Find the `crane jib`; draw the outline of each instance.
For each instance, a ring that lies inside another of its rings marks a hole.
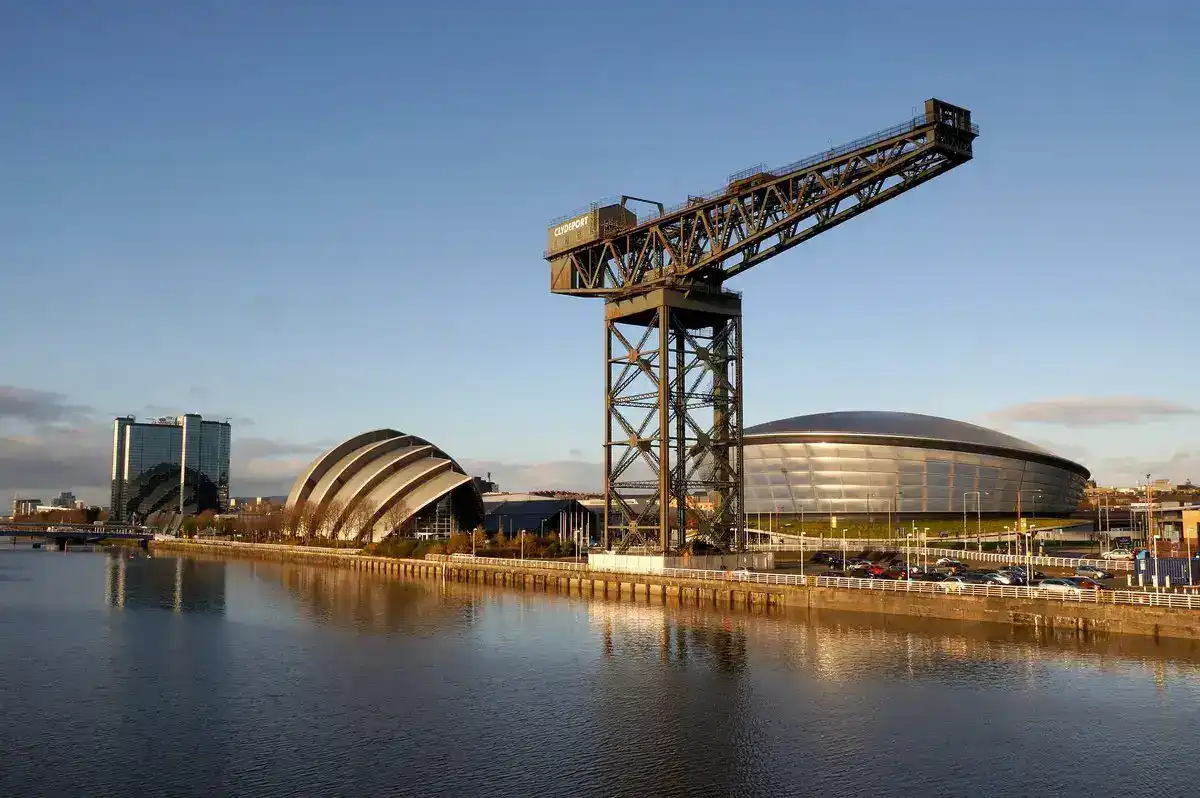
[[[600,205],[559,221],[551,229],[546,258],[551,262],[552,292],[606,296],[671,279],[694,278],[708,272],[710,279],[724,279],[746,269],[743,265],[726,274],[722,264],[762,244],[775,255],[972,158],[972,141],[978,133],[968,110],[932,99],[921,116],[826,152],[772,170],[761,165],[730,175],[725,187],[640,219],[621,204]]]

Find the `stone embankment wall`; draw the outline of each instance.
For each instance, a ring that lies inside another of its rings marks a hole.
[[[606,598],[657,601],[673,599],[692,603],[818,611],[831,610],[993,623],[1052,629],[1190,639],[1200,639],[1200,611],[1162,607],[1066,602],[1059,600],[928,594],[669,577],[659,574],[610,573],[584,570],[554,570],[521,561],[477,563],[466,559],[441,562],[364,556],[360,554],[286,546],[237,545],[155,541],[154,549],[331,565],[388,574],[447,579],[455,581]]]

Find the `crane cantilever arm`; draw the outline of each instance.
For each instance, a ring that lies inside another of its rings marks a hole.
[[[570,280],[554,290],[561,293],[607,296],[641,292],[665,283],[701,283],[713,286],[970,160],[977,129],[971,122],[968,110],[930,99],[924,115],[870,137],[776,170],[755,169],[732,176],[726,189],[706,197],[692,197],[684,205],[670,209],[606,239],[590,242],[554,257],[570,270]]]

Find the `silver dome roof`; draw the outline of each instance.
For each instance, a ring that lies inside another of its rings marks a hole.
[[[797,416],[744,428],[744,436],[757,436],[781,434],[812,434],[861,435],[917,438],[938,441],[955,442],[1031,453],[1061,459],[1056,455],[1031,443],[1000,432],[976,425],[945,418],[914,413],[882,411],[840,411]]]

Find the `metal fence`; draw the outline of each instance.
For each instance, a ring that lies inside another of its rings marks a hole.
[[[969,549],[956,549],[940,547],[906,547],[903,543],[893,539],[848,539],[832,538],[814,539],[796,544],[751,545],[747,547],[750,551],[803,552],[827,551],[831,552],[867,550],[871,549],[896,552],[902,554],[906,552],[915,557],[947,557],[963,560],[973,560],[986,563],[1031,563],[1035,566],[1073,568],[1084,566],[1100,567],[1112,571],[1134,571],[1133,564],[1131,560],[1113,560],[1082,558],[1052,557],[999,552],[981,552]]]
[[[844,577],[809,576],[799,574],[741,573],[730,571],[703,571],[692,569],[663,569],[652,574],[631,569],[609,569],[605,572],[664,576],[712,582],[804,586],[949,596],[971,596],[1058,600],[1066,603],[1143,605],[1200,610],[1200,595],[1155,592],[1088,590],[1055,590],[1033,586],[1009,586],[994,584],[966,584]]]
[[[1167,607],[1181,609],[1200,610],[1200,595],[1160,592],[1089,590],[1055,590],[1032,586],[1008,586],[996,584],[966,584],[844,577],[811,576],[800,574],[790,574],[667,568],[651,572],[632,568],[609,567],[594,574],[619,573],[646,576],[661,576],[727,584],[733,583],[802,586],[947,596],[968,596],[1055,600],[1065,603],[1090,604],[1116,604]],[[588,563],[581,563],[472,556],[468,554],[441,555],[431,554],[425,558],[435,562],[463,562],[510,567],[516,566],[580,572],[588,570]]]
[[[200,538],[194,539],[155,535],[155,541],[200,546],[220,546],[232,548],[244,548],[254,550],[270,550],[318,554],[358,555],[362,552],[362,548],[346,548],[311,546],[292,544],[282,544],[260,543],[212,538]]]
[[[511,567],[516,566],[554,570],[573,571],[588,571],[588,561],[573,562],[479,556],[462,553],[450,554],[452,555],[426,554],[424,559],[435,562],[466,562],[478,564]]]

